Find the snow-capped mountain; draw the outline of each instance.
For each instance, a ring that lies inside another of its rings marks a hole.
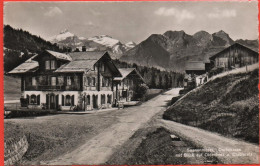
[[[115,39],[110,36],[106,35],[101,35],[87,38],[85,37],[79,37],[75,35],[67,30],[63,30],[59,34],[52,37],[48,40],[52,43],[56,43],[61,47],[71,47],[73,51],[74,50],[82,51],[82,46],[86,46],[86,50],[89,51],[105,51],[105,50],[111,53],[113,58],[118,59],[123,55],[123,53],[136,46],[134,45],[137,45],[133,42],[129,42],[125,44],[122,44],[119,40]]]
[[[132,41],[131,41],[125,44],[126,48],[126,49],[130,49],[135,47],[136,45],[137,44]]]
[[[49,40],[50,42],[55,43],[59,42],[68,38],[70,38],[77,37],[75,35],[70,32],[66,29],[62,31],[57,35],[50,37]]]
[[[102,45],[104,45],[111,48],[120,43],[120,41],[116,39],[114,39],[111,37],[107,35],[99,35],[101,36],[96,36],[88,38],[88,40],[91,40]]]

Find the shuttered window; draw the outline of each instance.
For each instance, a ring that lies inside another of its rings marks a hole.
[[[72,95],[71,98],[71,105],[74,106],[75,105],[74,102],[74,95]]]
[[[94,76],[92,79],[92,86],[95,86],[96,84],[96,78]]]
[[[64,106],[64,95],[62,95],[62,106]]]
[[[37,105],[40,105],[40,95],[37,95]]]

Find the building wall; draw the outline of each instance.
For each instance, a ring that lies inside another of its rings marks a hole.
[[[83,110],[104,109],[102,108],[111,108],[113,103],[113,97],[114,99],[113,92],[111,91],[83,91],[82,94],[82,106]],[[94,98],[94,96],[97,97],[96,105],[96,109],[93,102]],[[102,103],[102,94],[104,97],[104,103]],[[108,104],[108,99],[110,96],[110,101]],[[88,99],[88,95],[89,97],[89,102]],[[85,101],[84,99],[85,97]]]
[[[217,67],[222,67],[227,68],[236,67],[241,67],[243,66],[252,64],[257,62],[258,60],[258,56],[255,56],[254,53],[242,47],[231,47],[231,48],[226,51],[225,51],[215,58],[214,63],[216,68]]]
[[[62,95],[66,96],[67,95],[73,96],[74,94],[74,104],[76,105],[81,103],[79,103],[80,99],[80,96],[81,92],[79,91],[61,91],[63,92],[55,91],[25,91],[21,93],[23,94],[22,95],[25,99],[27,95],[32,96],[32,95],[36,95],[36,96],[40,95],[40,104],[30,104],[29,102],[29,108],[36,108],[40,109],[42,108],[42,104],[46,104],[47,103],[46,99],[46,95],[49,94],[54,94],[55,96],[57,95],[59,96],[58,105],[61,105],[61,109],[64,110],[70,110],[70,107],[72,106],[62,106]]]

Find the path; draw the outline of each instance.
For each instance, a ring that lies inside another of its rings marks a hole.
[[[189,126],[174,122],[173,121],[161,120],[162,125],[174,133],[185,139],[194,143],[203,149],[212,149],[214,150],[213,154],[216,154],[219,159],[225,164],[257,164],[260,162],[258,161],[259,155],[259,146],[257,145],[238,140],[224,137],[216,133],[211,132],[194,127]]]
[[[173,89],[166,92],[146,102],[141,105],[128,108],[122,110],[122,114],[119,115],[119,122],[115,123],[110,127],[106,129],[101,133],[95,136],[91,139],[86,141],[86,143],[77,149],[73,151],[61,156],[54,160],[42,163],[40,164],[49,165],[96,165],[100,164],[105,163],[114,152],[126,141],[142,126],[146,123],[157,113],[163,110],[168,102],[173,96],[177,96],[180,89]]]

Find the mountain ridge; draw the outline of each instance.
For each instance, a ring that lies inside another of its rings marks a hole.
[[[255,50],[259,49],[258,48],[258,40],[246,40],[240,39],[235,41],[230,38],[229,34],[221,30],[217,32],[211,34],[203,30],[197,32],[192,35],[187,34],[184,30],[179,31],[175,31],[169,30],[162,34],[153,34],[133,48],[125,52],[120,59],[120,60],[129,62],[134,63],[138,63],[139,65],[154,66],[154,67],[159,66],[159,67],[180,72],[184,72],[185,68],[185,63],[188,61],[195,60],[207,62],[209,61],[209,57],[213,55],[227,47],[237,42]],[[158,51],[150,51],[157,47]],[[149,60],[146,58],[149,57]],[[146,54],[150,54],[149,56]],[[160,61],[157,60],[160,59]]]

